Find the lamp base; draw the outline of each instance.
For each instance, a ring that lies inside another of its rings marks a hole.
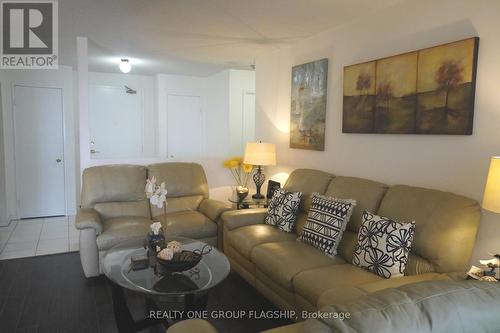
[[[260,193],[255,193],[257,194],[252,195],[252,198],[256,200],[260,200],[265,198],[265,196]]]
[[[252,198],[255,199],[264,199],[264,195],[260,194],[261,188],[265,180],[265,176],[262,172],[262,168],[261,166],[257,166],[257,172],[253,175],[253,179],[255,183],[256,187],[256,194],[252,195]]]

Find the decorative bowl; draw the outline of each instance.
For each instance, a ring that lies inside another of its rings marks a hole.
[[[211,246],[207,244],[201,250],[197,249],[193,251],[184,250],[178,253],[175,253],[171,260],[166,260],[156,257],[157,262],[168,272],[181,272],[189,270],[196,266],[201,260],[203,256],[207,254],[212,250]]]

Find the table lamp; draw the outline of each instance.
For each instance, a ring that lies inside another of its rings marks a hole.
[[[265,180],[265,176],[262,172],[262,166],[269,166],[276,165],[276,160],[275,145],[270,143],[265,143],[260,142],[256,143],[247,143],[245,151],[244,159],[244,163],[253,165],[257,166],[257,170],[254,174],[253,177],[256,187],[256,193],[251,197],[254,199],[262,199],[265,197],[260,192],[263,184]]]
[[[500,213],[500,156],[493,156],[490,161],[490,165],[483,198],[482,207],[487,210],[496,213]]]
[[[483,198],[482,207],[486,210],[496,213],[500,213],[500,156],[493,156],[490,161],[490,165]],[[496,277],[496,271],[500,266],[500,254],[492,254],[494,258],[490,260],[480,260],[481,263],[488,266],[491,270],[490,274]]]

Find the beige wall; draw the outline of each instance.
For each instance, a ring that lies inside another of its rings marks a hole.
[[[499,41],[500,23],[500,1],[494,0],[469,1],[465,0],[423,0],[419,1],[404,1],[393,7],[369,14],[354,21],[332,30],[326,31],[289,48],[257,58],[256,86],[257,98],[256,139],[277,143],[279,167],[269,171],[272,175],[298,167],[306,167],[322,169],[338,174],[364,177],[392,184],[401,183],[455,192],[480,200],[482,195],[490,155],[500,154],[500,45]],[[466,38],[478,35],[481,39],[480,44],[474,124],[473,136],[395,135],[342,134],[342,78],[344,66]],[[329,64],[326,145],[325,152],[306,151],[288,148],[288,135],[290,104],[291,66],[327,57]],[[500,215],[484,213],[473,260],[487,256],[488,251],[500,251]]]

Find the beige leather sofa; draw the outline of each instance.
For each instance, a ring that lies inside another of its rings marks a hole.
[[[313,311],[334,303],[344,302],[383,289],[421,281],[449,279],[448,272],[465,272],[475,239],[480,217],[480,207],[475,201],[459,195],[429,189],[400,185],[390,187],[381,183],[365,179],[332,175],[318,170],[297,169],[291,175],[283,188],[292,191],[304,192],[297,223],[296,233],[286,233],[264,223],[265,209],[252,209],[226,212],[222,215],[223,225],[224,251],[229,259],[233,269],[279,308],[298,311]],[[416,220],[416,230],[405,277],[385,279],[351,264],[363,210],[402,220]],[[355,199],[357,204],[338,249],[339,254],[333,259],[324,255],[312,246],[296,241],[305,223],[313,191],[333,197]]]
[[[373,293],[345,303],[338,303],[321,309],[322,318],[309,319],[302,322],[265,331],[265,333],[320,333],[343,332],[376,333],[418,333],[439,332],[443,333],[454,332],[498,332],[500,325],[500,317],[498,313],[500,306],[500,284],[493,282],[461,281],[426,281],[407,285],[396,288],[390,288]],[[168,329],[166,333],[217,333],[216,329],[206,321],[200,320],[187,320],[174,325]],[[343,315],[343,319],[339,319],[339,315]]]
[[[213,245],[217,245],[218,233],[218,223],[220,214],[230,208],[224,203],[209,199],[207,180],[203,169],[200,165],[192,163],[162,163],[147,166],[125,165],[97,166],[84,170],[82,184],[81,206],[76,217],[75,227],[80,229],[80,256],[83,269],[86,277],[98,276],[101,272],[101,258],[108,249],[125,240],[145,237],[154,218],[161,221],[166,236],[182,236],[201,240]],[[146,179],[155,176],[158,182],[166,181],[168,193],[167,219],[165,223],[164,211],[149,204],[144,191]]]

